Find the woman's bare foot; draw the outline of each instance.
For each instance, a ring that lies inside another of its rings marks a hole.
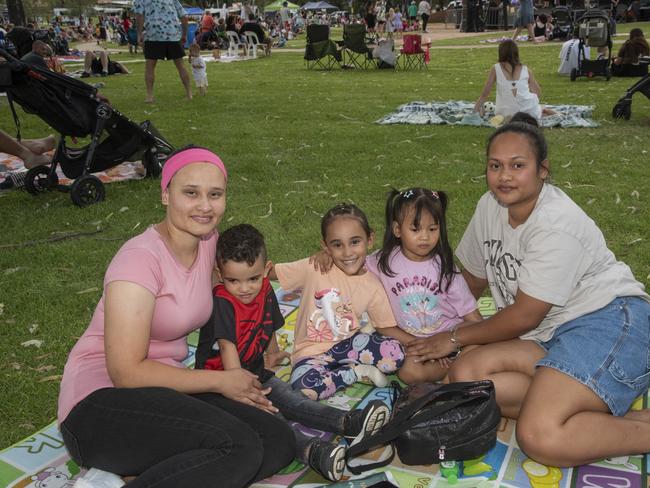
[[[29,149],[34,153],[40,155],[46,152],[50,151],[54,149],[56,144],[56,139],[54,135],[50,134],[50,135],[44,138],[38,139],[24,140],[20,141],[23,145]]]
[[[650,424],[650,409],[644,409],[640,410],[630,410],[624,417],[624,418],[632,420],[645,422]]]
[[[31,151],[22,156],[25,168],[30,169],[40,165],[47,165],[51,164],[52,160],[52,156],[43,154],[37,154]]]
[[[145,97],[144,103],[151,104],[155,103],[154,102],[154,98],[152,97],[147,97],[146,99]]]

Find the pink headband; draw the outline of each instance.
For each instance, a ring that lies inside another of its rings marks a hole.
[[[170,157],[165,163],[162,169],[161,185],[162,191],[167,188],[172,178],[179,170],[188,165],[199,162],[203,162],[215,165],[223,174],[227,182],[228,175],[225,166],[219,157],[208,149],[198,148],[190,148],[181,151]]]

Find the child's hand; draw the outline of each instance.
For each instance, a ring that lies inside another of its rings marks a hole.
[[[332,267],[333,261],[330,255],[325,251],[321,250],[310,256],[309,261],[310,264],[313,264],[314,270],[318,271],[320,270],[321,274],[326,274]]]
[[[442,332],[433,336],[425,338],[417,338],[410,343],[407,348],[407,355],[412,356],[415,362],[423,362],[434,359],[441,359],[456,351],[456,345],[451,342],[451,333],[447,332]]]
[[[290,354],[285,351],[279,350],[280,351],[266,353],[264,356],[264,361],[266,369],[271,369],[275,367],[283,364],[286,359],[287,361],[290,357]]]

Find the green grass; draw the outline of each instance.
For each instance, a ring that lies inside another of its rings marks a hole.
[[[155,106],[143,104],[143,63],[131,63],[132,75],[102,79],[107,85],[102,91],[119,110],[138,122],[149,118],[175,146],[191,143],[209,146],[222,156],[230,172],[228,207],[222,226],[248,221],[265,232],[271,258],[277,262],[304,257],[317,248],[320,214],[339,201],[352,200],[365,209],[373,225],[381,235],[384,195],[389,186],[421,185],[446,191],[450,196],[449,221],[452,244],[456,244],[484,190],[484,142],[491,130],[484,128],[437,126],[379,126],[373,122],[405,102],[416,100],[476,99],[497,53],[495,49],[433,50],[431,68],[425,72],[362,71],[342,70],[323,72],[306,70],[300,53],[283,53],[253,61],[226,64],[209,63],[209,96],[188,102],[182,98],[182,88],[171,62],[158,64]],[[0,194],[0,447],[23,438],[55,417],[58,382],[67,354],[88,323],[101,293],[103,272],[120,244],[163,217],[157,180],[108,184],[106,201],[82,210],[73,206],[68,194],[54,193],[34,197],[19,191]],[[582,206],[601,227],[613,252],[632,267],[637,279],[650,283],[648,187],[650,173],[647,137],[650,124],[650,100],[640,95],[635,96],[631,121],[613,121],[609,115],[614,104],[631,84],[630,79],[580,79],[574,83],[556,75],[558,49],[522,49],[522,59],[533,69],[544,90],[543,102],[596,105],[595,117],[603,126],[596,129],[547,129],[554,181]],[[39,118],[21,113],[24,137],[36,137],[51,132]],[[29,241],[48,239],[67,231],[86,232],[101,228],[96,235],[28,246]],[[31,338],[44,341],[40,349],[20,345]],[[11,117],[5,116],[1,128],[12,133]],[[8,114],[5,99],[1,99],[0,110]]]

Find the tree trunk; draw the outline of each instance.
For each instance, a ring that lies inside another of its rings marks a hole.
[[[17,26],[25,26],[25,15],[22,0],[7,0],[6,3],[10,22]]]

